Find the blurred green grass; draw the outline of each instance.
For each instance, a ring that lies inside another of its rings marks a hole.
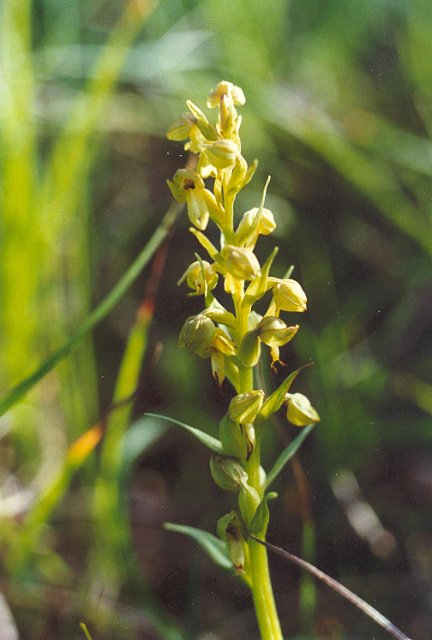
[[[245,90],[243,148],[247,159],[259,158],[259,171],[243,205],[255,205],[268,173],[272,176],[268,201],[277,219],[280,269],[291,263],[309,296],[309,312],[296,341],[296,351],[282,354],[290,369],[313,360],[302,381],[323,419],[300,455],[316,525],[316,548],[303,544],[324,570],[347,581],[417,639],[428,638],[432,615],[424,595],[431,586],[431,368],[431,88],[432,80],[430,3],[425,0],[290,1],[196,0],[161,2],[151,11],[148,3],[70,2],[3,0],[0,27],[1,72],[0,119],[1,220],[0,225],[0,339],[2,396],[60,348],[111,290],[157,228],[171,200],[164,182],[185,160],[183,149],[164,140],[165,130],[183,109],[186,97],[201,105],[209,89],[224,77]],[[130,421],[150,409],[213,431],[230,397],[213,389],[206,362],[196,362],[174,345],[183,319],[197,308],[175,284],[196,249],[184,218],[176,224],[156,296],[156,306],[143,366],[138,348],[128,393],[138,389],[132,414],[121,415],[121,426],[71,472],[69,455],[74,442],[98,422],[112,401],[120,364],[149,275],[148,269],[89,337],[1,419],[2,587],[23,638],[76,638],[84,615],[94,638],[202,637],[210,629],[218,638],[253,637],[253,618],[242,590],[219,575],[187,545],[171,553],[175,541],[156,527],[168,519],[209,529],[229,505],[208,482],[206,457],[178,433],[163,437],[141,460],[131,455],[126,472],[117,458]],[[302,628],[297,604],[298,580],[287,568],[273,567],[287,634],[309,637],[382,637],[374,628],[320,592],[314,612],[307,611],[308,626]],[[363,495],[397,543],[378,556],[372,540],[348,524],[347,507],[334,496],[333,482],[345,469],[355,473]],[[300,550],[302,519],[297,483],[287,471],[280,482],[280,500],[273,514],[273,540]],[[283,446],[277,431],[267,441],[269,459]],[[106,591],[111,582],[111,596],[98,608],[96,594]],[[53,603],[50,589],[62,589],[62,608]],[[161,609],[176,626],[163,627]]]

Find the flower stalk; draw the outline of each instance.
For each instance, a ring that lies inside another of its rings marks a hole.
[[[277,228],[273,213],[264,206],[267,181],[260,206],[245,212],[237,223],[235,215],[235,201],[238,194],[251,180],[257,167],[256,160],[249,165],[241,153],[240,127],[242,122],[236,108],[245,104],[244,92],[232,83],[223,81],[209,95],[207,107],[219,109],[217,121],[214,125],[197,106],[188,100],[188,110],[168,131],[168,139],[185,142],[185,149],[197,155],[196,169],[178,169],[168,185],[175,199],[186,205],[192,232],[204,252],[203,256],[197,254],[178,282],[189,287],[191,296],[203,296],[203,311],[187,319],[180,333],[179,346],[187,348],[200,357],[210,359],[213,376],[217,384],[230,383],[235,393],[220,424],[220,440],[224,455],[212,454],[210,466],[212,476],[220,488],[238,494],[238,507],[219,520],[217,531],[219,537],[224,541],[235,572],[250,587],[262,640],[283,640],[271,583],[266,548],[247,535],[250,531],[264,541],[269,521],[267,502],[276,494],[267,492],[266,475],[261,465],[261,443],[269,417],[285,405],[287,420],[300,427],[320,420],[306,396],[288,393],[297,372],[292,373],[275,393],[266,398],[264,390],[256,388],[255,372],[264,348],[269,348],[272,369],[281,364],[279,350],[294,338],[300,326],[290,326],[280,316],[281,312],[301,313],[306,310],[307,297],[299,283],[289,277],[282,279],[269,276],[277,251],[276,247],[261,266],[254,249],[261,235],[269,235]],[[216,248],[204,233],[211,222],[219,228],[221,240]],[[270,299],[262,316],[253,309],[255,303],[265,297]],[[231,298],[230,308],[224,307],[217,297],[222,288]]]

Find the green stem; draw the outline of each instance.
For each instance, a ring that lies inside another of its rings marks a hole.
[[[251,391],[253,388],[253,369],[250,367],[242,367],[239,369],[240,383],[240,389],[239,393],[247,391]]]
[[[275,603],[268,563],[267,552],[265,547],[249,539],[250,563],[250,573],[252,577],[251,590],[256,614],[262,640],[283,640],[279,619]],[[247,466],[249,485],[256,489],[262,499],[264,489],[260,479],[260,467],[261,449],[260,445],[261,435],[259,429],[256,435],[256,445]],[[240,393],[251,391],[253,387],[253,369],[249,367],[240,367]]]
[[[274,598],[268,564],[266,548],[252,540],[249,541],[250,558],[250,562],[252,577],[252,593],[255,610],[261,635],[262,640],[283,640],[283,638],[275,603]]]
[[[270,575],[266,548],[250,539],[248,543],[250,553],[249,558],[249,568],[251,579],[251,590],[256,614],[262,640],[283,640],[278,614],[276,608]],[[246,464],[246,468],[248,475],[248,484],[256,490],[262,500],[265,489],[260,477],[261,453],[261,430],[257,427],[255,447],[249,460]],[[248,322],[251,309],[250,305],[245,304],[243,289],[232,296],[238,323],[238,333],[241,340],[248,330]],[[253,390],[254,386],[253,367],[239,366],[239,386],[236,393],[245,393]],[[254,513],[249,513],[248,522],[252,520]]]
[[[254,605],[259,626],[262,640],[282,640],[283,636],[281,630],[272,587],[266,548],[250,539],[248,543],[250,552],[250,571],[252,578],[252,585],[251,587]],[[248,463],[248,476],[249,484],[256,489],[262,499],[264,489],[261,483],[259,470],[260,468],[260,443],[261,435],[258,431],[256,445],[252,455]]]

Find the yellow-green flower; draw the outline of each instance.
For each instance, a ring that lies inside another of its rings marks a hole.
[[[250,280],[260,272],[260,265],[254,253],[249,249],[238,247],[231,245],[225,245],[220,253],[225,271],[234,278],[240,280]]]
[[[206,293],[206,289],[211,290],[216,287],[218,280],[218,276],[211,265],[205,260],[192,262],[177,284],[181,284],[185,279],[189,289],[190,287],[193,291],[192,295],[203,295]]]
[[[245,213],[237,228],[235,235],[235,240],[238,245],[253,248],[255,245],[259,235],[269,235],[275,230],[276,226],[273,214],[269,209],[264,208],[260,211],[257,207],[250,210]]]
[[[296,393],[292,394],[288,393],[285,398],[287,409],[286,415],[289,422],[296,426],[305,426],[310,424],[319,422],[320,418],[318,413],[312,406],[308,398],[304,395],[300,393]]]
[[[258,335],[262,342],[271,347],[277,347],[282,346],[289,342],[296,334],[299,328],[299,325],[289,326],[280,318],[272,316],[266,316],[258,323],[257,328],[259,331]]]
[[[264,392],[261,390],[254,390],[252,391],[243,393],[236,396],[231,400],[229,407],[229,416],[234,422],[242,424],[253,423],[261,408],[264,400]]]
[[[210,318],[201,313],[195,316],[189,317],[184,324],[179,336],[178,343],[180,347],[186,347],[199,356],[205,358],[210,356],[210,349],[214,337],[216,333],[216,327]]]
[[[169,187],[175,199],[181,203],[186,202],[189,219],[194,226],[201,230],[205,230],[207,226],[209,218],[209,201],[215,200],[213,194],[205,188],[204,182],[200,175],[195,171],[188,169],[179,169],[175,174],[172,181],[167,181]]]
[[[243,90],[239,87],[230,82],[222,81],[211,91],[207,100],[207,107],[212,108],[220,106],[221,101],[226,97],[232,100],[233,104],[240,106],[243,106],[246,102]]]
[[[233,141],[224,139],[210,143],[205,145],[205,155],[209,164],[216,168],[216,170],[225,169],[231,167],[235,164],[238,154],[238,147]]]
[[[274,279],[276,283],[272,290],[274,302],[278,310],[294,312],[304,312],[307,308],[307,297],[300,284],[296,281],[292,279]]]
[[[179,119],[172,124],[168,130],[166,135],[169,140],[178,141],[182,141],[188,138],[192,129],[197,126],[197,119],[191,112],[186,112],[181,115]]]

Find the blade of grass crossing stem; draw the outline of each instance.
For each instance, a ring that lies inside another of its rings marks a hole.
[[[397,640],[411,640],[408,636],[399,629],[377,610],[340,583],[317,568],[313,565],[281,548],[262,540],[251,534],[248,536],[258,542],[274,553],[294,564],[301,569],[309,573],[316,578],[320,580],[350,602],[376,623],[384,629]]]
[[[9,392],[0,402],[0,417],[16,403],[20,400],[50,371],[78,345],[81,341],[102,319],[106,317],[119,302],[143,270],[167,235],[178,213],[182,207],[174,203],[168,210],[162,221],[138,256],[120,280],[111,291],[57,351],[48,358],[31,374],[15,386]]]

